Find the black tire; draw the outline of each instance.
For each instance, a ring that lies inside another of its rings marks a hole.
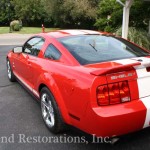
[[[45,87],[44,86],[40,92],[41,108],[42,117],[46,125],[51,132],[57,134],[55,133],[63,132],[65,128],[65,124],[61,115],[60,111],[56,102],[55,99],[51,93],[48,88]]]
[[[8,58],[7,61],[7,72],[8,78],[11,82],[15,82],[16,80],[16,78],[12,70],[11,64]]]

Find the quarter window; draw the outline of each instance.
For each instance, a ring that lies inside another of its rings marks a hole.
[[[57,60],[61,57],[61,53],[60,52],[54,45],[50,44],[47,48],[45,52],[45,58],[48,58],[53,60]]]

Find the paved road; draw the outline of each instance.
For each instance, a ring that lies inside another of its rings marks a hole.
[[[34,34],[19,34],[13,33],[9,33],[7,34],[0,34],[0,45],[17,45],[15,44],[20,45],[30,37]]]
[[[34,149],[39,150],[93,150],[121,150],[121,149],[125,150],[129,149],[136,150],[145,150],[150,148],[150,128],[143,130],[133,134],[127,135],[122,137],[119,142],[115,145],[106,144],[92,143],[92,137],[89,137],[85,134],[73,128],[66,132],[58,135],[51,134],[45,126],[43,122],[41,117],[39,104],[35,101],[33,97],[32,98],[21,85],[17,83],[10,83],[7,78],[7,75],[5,63],[5,56],[8,51],[12,46],[2,46],[1,44],[0,49],[0,150],[25,150],[29,149],[34,150]],[[62,136],[64,142],[65,138],[70,138],[70,140],[77,138],[82,139],[80,138],[85,138],[88,143],[79,143],[77,139],[77,143],[68,143],[70,142],[65,143],[60,143],[58,139]],[[22,135],[18,135],[23,133],[26,138],[30,135],[30,138],[36,137],[36,141],[38,136],[45,142],[38,143],[34,140],[31,139],[20,141]],[[47,138],[49,138],[47,142]],[[111,124],[110,127],[111,129]]]

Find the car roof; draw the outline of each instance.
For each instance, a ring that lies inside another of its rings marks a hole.
[[[100,35],[101,34],[109,34],[107,32],[103,32],[90,30],[81,30],[75,29],[77,30],[74,29],[70,30],[72,29],[68,30],[59,30],[46,33],[44,34],[48,34],[46,35],[54,37],[57,38],[59,38],[68,36],[79,35],[85,35],[90,34],[88,35],[92,34],[90,35],[96,34]]]

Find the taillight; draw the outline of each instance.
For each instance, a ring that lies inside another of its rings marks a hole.
[[[115,84],[109,84],[108,86],[109,96],[110,104],[116,104],[120,103],[120,95],[119,84],[117,83],[113,83]]]
[[[128,82],[126,81],[122,82],[119,83],[120,94],[121,102],[125,102],[130,101],[130,92],[128,84]]]
[[[98,105],[103,106],[107,105],[116,104],[122,103],[130,101],[130,92],[129,88],[128,83],[127,81],[123,81],[123,82],[114,83],[106,85],[99,86],[97,89],[97,99]]]
[[[109,100],[108,89],[107,85],[102,85],[104,86],[99,86],[97,89],[97,94],[98,92],[97,96],[99,104],[100,105],[109,105]]]

